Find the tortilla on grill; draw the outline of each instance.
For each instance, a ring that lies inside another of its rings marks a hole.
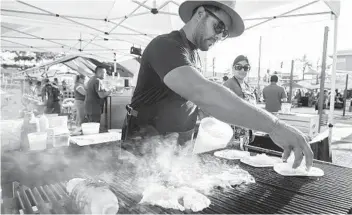
[[[250,153],[247,151],[243,151],[231,149],[225,149],[227,150],[223,150],[214,152],[214,156],[231,160],[240,159],[245,158],[250,156]]]
[[[280,158],[276,157],[268,156],[267,155],[263,153],[264,154],[260,154],[253,156],[251,156],[241,159],[241,162],[254,167],[270,167],[274,166],[274,164],[282,162]]]
[[[309,171],[307,171],[305,165],[301,165],[295,169],[292,168],[292,163],[278,163],[274,165],[274,170],[279,174],[285,176],[309,176],[320,177],[324,175],[324,171],[322,169],[315,167],[311,167]]]
[[[196,212],[201,211],[205,208],[209,206],[211,202],[206,196],[196,191],[195,189],[187,187],[182,187],[178,188],[172,187],[167,187],[162,185],[156,184],[152,184],[146,188],[143,193],[143,197],[139,204],[145,203],[153,205],[157,205],[165,208],[178,210],[183,211],[187,209]],[[183,206],[181,203],[179,202],[183,202]]]

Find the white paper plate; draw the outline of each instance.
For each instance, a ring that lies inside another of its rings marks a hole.
[[[214,152],[214,156],[231,160],[233,160],[245,158],[250,156],[250,153],[248,151],[244,151],[228,149],[227,150],[223,150]]]
[[[278,163],[274,165],[274,171],[281,175],[286,176],[309,176],[320,177],[324,175],[324,171],[322,169],[315,167],[311,167],[310,171],[308,173],[305,169],[305,165],[302,165],[295,169],[292,168],[292,163]]]
[[[264,163],[262,159],[258,159],[261,157],[258,157],[259,155],[256,156],[252,156],[244,158],[243,158],[240,160],[241,162],[254,167],[272,167],[277,163],[282,163],[282,162],[281,158],[268,156],[267,157],[271,159],[265,162]]]

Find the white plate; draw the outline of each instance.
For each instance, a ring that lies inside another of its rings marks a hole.
[[[264,163],[262,159],[258,159],[261,157],[257,157],[261,155],[255,155],[257,156],[252,156],[245,158],[243,158],[240,160],[241,162],[254,167],[272,167],[277,163],[282,163],[281,159],[277,157],[266,156],[271,159],[270,160]]]
[[[320,177],[324,175],[324,171],[322,169],[315,167],[311,167],[310,171],[308,173],[305,169],[305,165],[302,165],[295,169],[292,168],[292,163],[278,163],[274,165],[274,171],[281,175],[286,176],[309,176]]]
[[[247,151],[243,151],[231,149],[225,149],[227,150],[223,150],[214,152],[214,156],[231,160],[233,160],[245,158],[250,156],[250,153]]]

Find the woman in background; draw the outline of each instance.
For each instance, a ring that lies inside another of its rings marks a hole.
[[[83,122],[85,116],[84,107],[84,103],[86,92],[84,85],[85,81],[85,76],[81,74],[80,74],[76,76],[76,77],[74,89],[75,103],[75,107],[77,112],[76,117],[76,124],[79,128]]]
[[[245,79],[247,76],[251,68],[249,61],[247,57],[242,55],[239,55],[234,61],[232,67],[233,77],[227,80],[223,85],[227,87],[237,95],[243,99],[253,104],[256,104],[256,98],[253,92],[253,91],[245,81]],[[234,126],[234,135],[235,139],[240,139],[240,137],[244,137],[248,138],[248,142],[250,141],[251,133],[248,129],[239,127],[238,126]]]

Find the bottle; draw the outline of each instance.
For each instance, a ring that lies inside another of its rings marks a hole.
[[[35,116],[33,112],[32,111],[30,115],[30,119],[29,121],[30,125],[33,130],[32,132],[40,132],[40,128],[39,119],[36,117]]]
[[[21,135],[21,150],[26,151],[29,149],[29,145],[28,136],[29,133],[38,132],[39,132],[39,122],[32,112],[25,112],[22,128]]]
[[[47,117],[46,117],[44,113],[39,119],[40,131],[41,132],[47,132],[47,130],[49,127],[49,121]]]
[[[116,214],[119,208],[118,201],[116,196],[108,187],[104,182],[91,180],[89,179],[75,178],[70,180],[67,184],[66,189],[73,199],[75,207],[75,209],[81,213],[86,214]]]

